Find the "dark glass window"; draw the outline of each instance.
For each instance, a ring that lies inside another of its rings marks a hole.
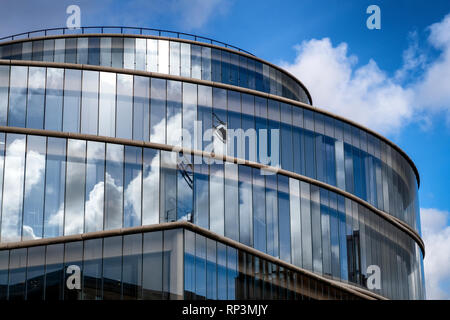
[[[103,300],[119,300],[121,297],[122,267],[122,236],[117,236],[115,237],[109,237],[104,239],[103,244]]]
[[[45,300],[61,300],[63,297],[63,292],[65,284],[65,270],[63,261],[64,257],[64,244],[56,244],[52,245],[48,245],[46,249],[46,261],[45,284]]]
[[[123,236],[123,259],[122,294],[124,300],[134,300],[142,298],[142,277],[143,273],[142,264],[142,252],[143,238],[142,234],[133,234]],[[147,272],[151,272],[151,270],[147,270]]]
[[[65,244],[64,259],[65,276],[64,277],[64,300],[81,300],[81,283],[77,283],[77,278],[76,276],[77,272],[81,273],[82,264],[83,256],[83,243],[81,240],[76,242],[70,242]],[[81,274],[79,274],[78,280],[82,281],[81,280]]]
[[[84,241],[84,246],[83,267],[82,271],[83,279],[82,284],[83,300],[98,300],[102,298],[102,261],[103,239],[92,239]]]
[[[162,299],[163,269],[163,234],[160,230],[159,232],[153,232],[144,234],[143,253],[143,277],[142,281],[143,291],[142,293],[143,299],[150,300],[148,299],[155,300]]]

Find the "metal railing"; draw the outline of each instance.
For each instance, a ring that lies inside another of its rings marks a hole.
[[[216,45],[223,47],[233,49],[248,54],[253,55],[252,53],[232,45],[209,38],[187,33],[167,30],[150,28],[115,26],[90,26],[88,27],[82,27],[75,29],[70,29],[66,27],[50,28],[21,33],[0,38],[0,41],[9,41],[23,39],[29,39],[34,37],[56,35],[84,34],[91,33],[109,33],[126,34],[145,35],[162,36],[195,41]]]

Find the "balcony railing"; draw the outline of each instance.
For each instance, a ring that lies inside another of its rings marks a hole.
[[[129,27],[119,26],[91,26],[89,27],[82,27],[75,29],[70,29],[65,27],[44,29],[21,33],[1,38],[0,41],[7,41],[23,39],[29,39],[34,37],[56,35],[82,34],[95,33],[108,33],[145,35],[162,36],[196,41],[215,45],[239,51],[247,54],[254,55],[247,51],[226,43],[209,38],[187,33],[167,30],[150,28]]]

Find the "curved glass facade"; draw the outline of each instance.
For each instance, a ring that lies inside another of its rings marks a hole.
[[[326,115],[307,109],[273,100],[233,91],[173,80],[86,70],[0,65],[0,125],[80,133],[147,141],[202,150],[211,151],[215,140],[211,130],[222,124],[226,127],[228,142],[226,149],[215,148],[215,152],[274,166],[315,179],[347,191],[405,222],[420,233],[418,194],[416,177],[407,160],[396,150],[385,142],[359,128]],[[188,136],[181,144],[183,134]],[[268,157],[276,153],[280,157]]]
[[[0,58],[25,61],[0,61],[0,223],[0,243],[45,239],[180,221],[187,221],[226,239],[230,239],[320,276],[358,287],[392,299],[424,299],[423,252],[414,237],[414,230],[420,235],[418,180],[413,164],[395,145],[345,120],[281,97],[311,103],[300,83],[278,69],[243,54],[206,45],[154,37],[97,36],[51,37],[35,40],[16,41],[0,47]],[[64,285],[35,293],[62,298],[103,299],[180,298],[243,299],[257,297],[282,298],[325,297],[346,298],[346,294],[319,289],[307,295],[303,280],[298,291],[290,289],[290,280],[300,276],[262,259],[188,230],[133,234],[140,246],[132,243],[131,235],[95,239],[16,249],[0,248],[0,298],[28,297],[28,274],[45,280],[43,257],[51,250],[63,250],[56,263],[66,268],[66,255],[90,277],[80,291],[66,293]],[[139,279],[132,278],[134,268],[144,269],[144,261],[156,266],[156,262],[145,256],[145,239],[148,235],[151,245],[163,246],[149,255],[172,261],[178,276],[174,284],[165,282],[164,270],[157,288],[145,292],[145,285],[155,285],[155,277],[146,282],[144,271]],[[169,240],[165,250],[167,232],[177,234],[177,250]],[[56,266],[49,283],[64,283]],[[273,273],[271,288],[265,291],[266,281],[258,276]],[[224,265],[226,270],[229,280],[220,277]],[[220,86],[216,83],[230,84],[244,89]],[[151,74],[134,72],[129,69],[156,72]],[[58,62],[64,65],[47,66],[45,62]],[[250,288],[246,279],[261,286]],[[120,72],[99,66],[130,70]],[[192,80],[171,77],[166,75],[181,76]],[[249,93],[245,88],[262,91]],[[384,218],[374,207],[387,214]],[[392,217],[404,222],[412,231]],[[126,260],[135,261],[126,267]]]
[[[180,42],[175,39],[171,40],[152,38],[143,38],[120,36],[113,37],[103,36],[99,37],[58,37],[54,39],[37,40],[33,41],[28,40],[0,46],[0,59],[24,60],[84,64],[147,71],[218,82],[256,90],[311,104],[308,94],[300,83],[289,75],[268,64],[236,51],[226,50],[197,43]]]

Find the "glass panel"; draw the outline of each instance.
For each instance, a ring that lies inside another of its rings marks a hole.
[[[167,83],[167,126],[166,130],[167,140],[167,144],[172,145],[181,146],[182,126],[182,83],[178,81],[174,81],[168,80]]]
[[[328,192],[327,190],[320,188],[320,208],[321,220],[322,242],[322,248],[323,257],[322,255],[323,265],[323,274],[331,276],[331,252],[330,243],[331,245],[330,236],[330,212]]]
[[[201,46],[195,45],[191,45],[191,61],[192,73],[191,77],[197,79],[201,79],[202,72],[201,67],[202,67],[201,62],[202,64],[201,55]]]
[[[181,276],[183,273],[183,233],[182,229],[176,229],[172,230],[168,230],[164,231],[163,268],[163,290],[164,298],[172,300],[181,300],[183,296],[183,277]]]
[[[136,63],[135,69],[145,71],[146,69],[146,39],[140,39],[136,38],[135,42],[136,48],[135,47],[136,55],[136,59],[135,63]]]
[[[143,157],[143,186],[142,217],[142,225],[146,225],[159,223],[159,206],[160,174],[160,169],[159,150],[144,148]]]
[[[158,143],[165,143],[166,120],[166,80],[153,78],[151,80],[151,99],[150,132],[150,141]]]
[[[113,137],[115,136],[116,108],[116,74],[112,73],[104,72],[100,72],[100,90],[99,113],[99,135]]]
[[[185,229],[184,232],[184,299],[190,299],[188,300],[194,299],[195,285],[195,234],[190,231]]]
[[[203,46],[202,48],[201,46],[202,62],[202,75],[201,79],[210,81],[211,79],[211,48]]]
[[[291,241],[292,259],[292,263],[298,267],[302,267],[302,241],[301,237],[302,235],[302,231],[300,211],[300,182],[295,179],[289,178],[289,188],[290,210]]]
[[[0,252],[0,301],[5,300],[7,299],[8,289],[8,284],[9,254],[9,250],[3,250],[1,251]]]
[[[107,144],[106,153],[106,173],[105,178],[106,182],[105,197],[105,230],[118,228],[122,228],[123,210],[123,176],[124,154],[124,145]]]
[[[313,263],[313,271],[318,273],[322,273],[322,253],[321,230],[320,202],[319,188],[311,184],[311,224],[312,228],[311,232],[312,236]]]
[[[181,50],[180,48],[181,54],[181,71],[180,75],[183,77],[190,77],[191,75],[191,45],[187,43],[181,43]]]
[[[65,73],[64,92],[64,100],[63,123],[63,131],[68,132],[74,132],[78,133],[80,128],[80,111],[81,89],[81,70],[73,70],[67,69]]]
[[[153,39],[147,39],[147,59],[146,70],[152,72],[157,72],[158,70],[158,44],[157,40]]]
[[[46,90],[45,107],[45,129],[49,130],[62,131],[62,117],[63,95],[63,91],[64,69],[51,68],[47,68]]]
[[[310,184],[304,182],[300,182],[301,206],[301,224],[302,246],[302,255],[303,263],[302,261],[303,268],[309,270],[313,270],[312,253],[312,244],[311,221],[311,215],[310,192]]]
[[[117,77],[117,126],[116,137],[128,139],[132,139],[133,112],[132,108],[133,96],[133,76],[131,75],[118,74]]]
[[[124,53],[123,51],[124,57],[124,68],[127,69],[135,69],[135,38],[124,38]]]
[[[45,246],[38,246],[36,247],[31,247],[28,249],[27,272],[27,300],[44,300],[44,294],[45,256]]]
[[[247,166],[239,165],[239,230],[240,234],[239,241],[245,245],[252,246],[253,234],[253,219],[252,214],[253,210],[252,205],[252,168]]]
[[[161,189],[160,198],[160,222],[170,222],[178,220],[177,219],[177,154],[172,152],[161,151],[161,184],[160,191]]]
[[[142,148],[139,147],[125,146],[125,151],[124,194],[124,227],[131,227],[141,225],[141,206],[142,174]]]
[[[77,61],[76,51],[77,49],[77,38],[66,38],[65,45],[65,63],[76,63]]]
[[[40,61],[53,62],[54,60],[54,52],[55,40],[53,39],[47,39],[42,42],[43,41],[34,41],[33,44],[33,60],[36,61]]]
[[[25,135],[9,134],[6,137],[6,153],[4,175],[4,184],[3,195],[2,214],[1,237],[1,242],[21,241],[22,219],[23,192],[25,157]]]
[[[23,240],[29,240],[39,238],[41,238],[43,234],[43,223],[45,168],[46,138],[39,136],[28,136],[26,159],[25,191],[24,201],[23,224]]]
[[[228,295],[227,299],[229,300],[233,300],[237,298],[236,293],[236,285],[238,276],[237,261],[237,250],[231,247],[227,247],[227,280]]]
[[[64,235],[79,234],[83,233],[84,228],[84,217],[85,173],[86,140],[76,140],[68,139],[67,156],[67,175],[66,186],[64,230]]]
[[[82,274],[83,278],[82,283],[82,288],[83,300],[100,300],[102,297],[102,251],[103,239],[98,239],[84,240],[83,270]]]
[[[143,256],[143,299],[152,300],[162,299],[163,260],[163,234],[160,230],[159,232],[144,233]]]
[[[45,75],[46,69],[44,68],[30,67],[28,77],[28,94],[26,122],[26,127],[31,128],[39,129],[43,129],[44,121],[44,109],[45,87]]]
[[[142,299],[142,252],[143,238],[142,234],[133,234],[123,236],[123,256],[122,289],[123,300],[131,300]]]
[[[206,297],[206,238],[198,234],[195,234],[195,291],[197,300],[204,300]]]
[[[6,125],[7,121],[8,97],[9,85],[9,76],[10,68],[9,66],[1,65],[0,68],[0,125]]]
[[[264,175],[262,175],[259,169],[253,168],[253,226],[254,230],[253,243],[255,249],[263,252],[267,252],[266,244],[267,240],[266,233],[266,217],[265,202],[266,204],[265,195],[265,180]]]
[[[107,37],[102,37],[100,40],[100,65],[102,66],[111,67],[111,52],[112,54],[111,46],[111,42],[112,42],[111,38]]]
[[[275,257],[279,257],[278,226],[278,210],[277,187],[277,175],[266,175],[266,187],[265,191],[266,195],[266,208],[267,230],[267,253]]]
[[[103,245],[103,300],[120,300],[121,296],[122,270],[122,236],[118,236],[114,237],[110,237],[104,238]]]
[[[178,42],[170,41],[170,74],[173,75],[180,75],[180,42]]]
[[[207,258],[206,267],[206,298],[208,299],[217,300],[217,252],[216,241],[207,238],[206,253],[206,260]]]
[[[169,41],[165,40],[158,40],[158,72],[160,73],[169,74]]]
[[[149,99],[150,89],[149,78],[147,77],[134,76],[134,84],[133,117],[133,139],[138,140],[149,141],[149,136],[150,112]]]
[[[66,139],[54,138],[49,137],[48,140],[47,151],[46,174],[45,200],[44,221],[44,237],[51,237],[63,235],[64,207],[65,176],[66,168]]]
[[[77,64],[87,64],[88,60],[88,38],[78,38],[77,47]]]
[[[62,38],[58,39],[55,39],[54,59],[54,62],[64,63],[65,57],[65,40],[67,39]]]
[[[227,250],[226,252],[227,246],[219,242],[217,242],[217,298],[220,300],[226,300],[227,298]]]
[[[103,230],[104,193],[105,161],[105,144],[100,142],[88,141],[87,144],[86,177],[86,191],[85,196],[86,200],[85,207],[85,232],[90,232]]]
[[[91,71],[83,70],[82,93],[82,99],[81,122],[81,133],[90,134],[96,135],[98,130],[98,99],[99,77],[99,73],[95,71]]]
[[[120,37],[112,37],[111,44],[111,66],[114,68],[122,68],[123,64],[124,49],[123,47],[124,39]]]
[[[11,66],[10,86],[9,101],[9,106],[8,125],[18,127],[25,127],[25,115],[27,95],[27,81],[28,67],[20,66]]]
[[[189,83],[183,83],[183,130],[184,128],[183,134],[188,134],[188,136],[183,136],[183,147],[190,148],[194,148],[194,122],[197,118],[197,111],[196,113],[197,105],[197,85]]]
[[[25,300],[25,285],[26,277],[27,255],[27,248],[22,248],[20,249],[15,249],[10,251],[9,276],[9,301],[20,300]]]
[[[79,241],[75,242],[65,243],[64,260],[65,275],[64,280],[64,300],[81,300],[81,288],[77,287],[77,283],[72,276],[76,272],[81,270],[82,265],[83,253],[83,241]]]
[[[224,235],[224,209],[225,205],[224,198],[224,165],[215,163],[210,165],[210,186],[209,184],[210,191],[209,198],[210,208],[209,214],[210,216],[210,230],[220,235]]]
[[[88,39],[88,64],[93,65],[99,65],[100,63],[100,38],[90,37]]]
[[[290,263],[291,261],[291,237],[290,214],[289,189],[289,178],[282,175],[278,175],[278,216],[279,220],[278,224],[279,228],[279,233],[280,257],[281,259]]]
[[[196,164],[195,167],[194,182],[193,186],[194,190],[194,206],[195,210],[194,215],[194,222],[195,224],[207,229],[209,228],[209,190],[209,170],[209,166],[203,163],[201,164]]]
[[[63,296],[64,284],[64,276],[65,276],[63,260],[64,256],[64,244],[57,244],[53,245],[48,245],[46,248],[46,260],[45,283],[45,300],[61,300]]]
[[[231,163],[227,162],[224,167],[225,169],[225,236],[237,241],[239,241],[239,229],[237,228],[239,221],[238,213],[239,207],[239,199],[238,176],[238,165]]]

